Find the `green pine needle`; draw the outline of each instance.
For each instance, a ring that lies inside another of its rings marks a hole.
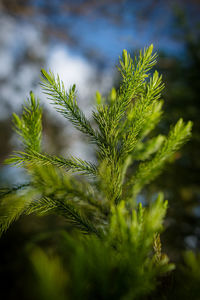
[[[62,157],[60,157],[49,155],[45,153],[41,153],[34,151],[30,151],[28,152],[18,152],[5,161],[8,164],[12,164],[20,166],[20,165],[24,166],[27,162],[30,165],[54,165],[58,167],[63,168],[68,171],[77,172],[84,174],[95,176],[97,172],[97,169],[95,165],[89,162],[87,162],[79,158],[77,158],[71,157],[70,159],[66,159]]]

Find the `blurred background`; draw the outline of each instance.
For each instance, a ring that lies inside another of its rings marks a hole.
[[[161,188],[169,202],[169,208],[163,240],[166,250],[172,260],[178,262],[182,259],[181,253],[188,248],[197,251],[200,245],[200,158],[199,154],[200,144],[200,98],[200,0],[144,0],[140,1],[134,0],[10,0],[0,0],[0,186],[20,183],[26,179],[22,170],[2,165],[3,161],[18,145],[17,137],[12,130],[12,112],[21,112],[21,106],[31,90],[40,98],[44,111],[44,147],[48,152],[65,155],[72,153],[84,159],[92,159],[92,150],[64,119],[55,112],[41,92],[40,81],[40,69],[43,67],[59,74],[67,88],[76,83],[81,107],[89,117],[93,106],[95,93],[97,89],[105,96],[112,86],[118,87],[119,78],[115,67],[124,48],[132,53],[152,43],[159,56],[157,70],[162,73],[166,87],[163,94],[165,115],[157,131],[164,133],[168,132],[170,124],[175,122],[181,117],[194,123],[192,140],[174,157],[173,164],[168,165],[164,173],[144,191],[145,198]],[[48,217],[42,218],[31,217],[19,219],[0,240],[0,250],[1,254],[0,273],[1,290],[6,299],[27,299],[26,292],[29,286],[25,279],[28,272],[28,262],[26,265],[26,245],[42,232],[55,232],[61,225],[59,219]]]

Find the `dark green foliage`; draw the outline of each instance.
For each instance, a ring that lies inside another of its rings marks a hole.
[[[118,91],[113,88],[105,103],[97,92],[97,107],[93,114],[93,118],[96,123],[96,130],[77,105],[75,85],[66,93],[63,83],[50,72],[43,71],[42,87],[58,110],[79,130],[87,135],[91,142],[97,146],[97,160],[95,164],[73,157],[68,158],[58,157],[45,153],[40,149],[42,129],[41,120],[41,110],[32,93],[30,100],[23,109],[22,117],[14,116],[14,122],[17,132],[22,138],[24,148],[23,152],[16,152],[7,162],[24,167],[31,178],[29,184],[9,190],[3,189],[1,193],[1,233],[7,229],[11,222],[21,215],[34,213],[38,215],[53,213],[62,216],[70,226],[84,234],[81,238],[65,233],[63,238],[64,248],[63,260],[66,264],[65,272],[60,266],[62,262],[56,257],[51,260],[40,250],[33,251],[32,260],[42,285],[42,299],[55,299],[50,296],[58,272],[62,272],[63,284],[55,288],[59,299],[63,299],[63,295],[70,299],[139,299],[150,294],[156,288],[158,277],[174,268],[165,254],[161,250],[160,234],[168,203],[163,199],[163,195],[159,194],[157,198],[144,208],[141,203],[137,204],[137,196],[143,187],[158,176],[167,162],[180,147],[187,141],[191,134],[192,122],[184,123],[181,118],[170,131],[168,136],[159,135],[148,140],[147,135],[157,126],[162,114],[162,102],[160,94],[163,88],[162,80],[157,71],[151,74],[151,68],[156,64],[156,55],[152,53],[153,45],[141,52],[134,62],[124,49],[119,69],[122,76],[122,82]],[[136,164],[137,168],[133,174],[130,171]],[[52,272],[52,278],[47,277],[48,272]],[[46,266],[43,271],[42,260]],[[82,176],[75,174],[80,172]]]

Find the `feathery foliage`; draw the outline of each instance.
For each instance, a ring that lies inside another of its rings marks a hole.
[[[86,118],[84,114],[80,109],[77,104],[76,97],[76,87],[74,84],[67,94],[64,85],[57,74],[57,80],[51,71],[48,73],[42,68],[41,72],[43,76],[42,79],[42,85],[44,93],[48,95],[48,97],[56,107],[57,111],[64,115],[77,129],[88,135],[95,140],[95,132],[92,128],[90,122]]]
[[[152,45],[142,51],[133,61],[125,49],[120,60],[119,69],[122,79],[121,85],[117,91],[113,88],[105,100],[97,91],[96,98],[97,106],[93,113],[93,120],[96,124],[95,130],[77,104],[75,85],[67,92],[59,76],[55,77],[51,71],[42,70],[42,88],[58,111],[79,130],[88,136],[91,143],[96,145],[97,153],[97,160],[94,164],[75,157],[66,158],[48,154],[42,151],[41,146],[42,127],[41,118],[41,107],[31,91],[30,98],[23,108],[22,116],[13,115],[15,129],[21,138],[23,145],[23,151],[18,151],[5,162],[25,168],[30,178],[29,183],[8,189],[2,188],[0,192],[1,202],[0,233],[4,232],[12,222],[22,214],[29,214],[34,213],[38,215],[53,213],[59,215],[65,219],[68,224],[86,235],[85,239],[74,238],[65,232],[64,240],[73,250],[70,255],[70,262],[67,267],[71,279],[67,282],[65,292],[61,284],[58,294],[67,293],[69,299],[138,299],[149,294],[156,286],[156,279],[173,268],[166,255],[162,253],[160,233],[163,229],[163,221],[167,208],[167,203],[160,193],[156,201],[151,201],[144,208],[141,203],[137,204],[137,196],[143,188],[153,180],[162,172],[165,165],[189,138],[191,134],[191,121],[185,124],[181,118],[175,126],[170,129],[168,136],[161,135],[147,138],[161,119],[163,102],[161,98],[161,92],[164,87],[161,77],[156,70],[152,74],[152,68],[156,63],[156,55]],[[47,298],[51,289],[48,277],[44,278],[48,272],[43,273],[33,253],[32,260],[36,271],[43,282],[47,281],[43,291]],[[39,257],[44,261],[47,271],[49,258],[41,251]],[[55,278],[58,271],[53,261],[49,265],[50,272],[54,272]]]
[[[23,108],[23,112],[21,118],[14,113],[13,114],[13,122],[15,131],[16,131],[21,138],[22,141],[24,145],[25,150],[31,150],[40,151],[41,145],[42,125],[41,121],[42,115],[42,111],[40,107],[39,106],[39,101],[36,100],[34,95],[33,92],[30,92],[30,98],[25,104]]]

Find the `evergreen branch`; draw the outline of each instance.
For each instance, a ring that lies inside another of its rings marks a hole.
[[[101,194],[97,192],[96,188],[90,183],[82,178],[81,180],[69,175],[61,170],[52,166],[41,166],[34,168],[33,179],[33,185],[36,186],[42,195],[47,196],[52,195],[56,195],[58,194],[65,198],[70,199],[77,202],[84,207],[91,209],[96,212],[101,212],[104,216],[108,213],[108,209],[106,205],[104,200],[101,198]]]
[[[149,183],[158,176],[161,172],[165,164],[174,153],[188,140],[191,135],[192,122],[187,122],[186,126],[181,118],[174,127],[170,131],[168,136],[165,140],[162,146],[153,159],[147,162],[141,163],[136,174],[132,176],[128,183],[129,189],[132,185],[132,194],[134,199],[143,187],[143,186]]]
[[[26,184],[17,185],[9,188],[9,187],[4,188],[0,188],[0,199],[8,195],[16,192],[22,189],[30,186],[32,184],[30,183],[24,183]]]
[[[75,187],[63,187],[62,190],[64,193],[64,196],[68,198],[69,199],[78,199],[79,202],[84,205],[89,207],[90,208],[95,209],[98,213],[99,214],[103,214],[104,216],[108,214],[108,207],[107,207],[102,203],[102,199],[96,199],[97,195],[91,195],[79,187],[81,186],[77,186]],[[55,190],[55,193],[61,191],[61,190]],[[85,189],[87,188],[87,184],[84,185]]]
[[[5,161],[5,163],[10,164],[19,165],[25,165],[26,163],[36,165],[40,165],[42,164],[43,166],[48,165],[53,165],[62,168],[66,169],[68,171],[70,170],[74,172],[78,172],[82,174],[85,174],[95,176],[97,172],[97,169],[95,165],[89,162],[87,162],[79,158],[77,158],[71,157],[70,159],[66,159],[62,157],[53,156],[45,153],[41,153],[34,151],[30,151],[26,153],[22,152],[17,152],[16,155],[12,155],[10,158]]]
[[[123,77],[123,81],[118,93],[115,97],[111,97],[111,102],[110,106],[100,105],[98,108],[98,113],[93,113],[93,116],[99,127],[104,145],[104,147],[100,148],[101,152],[109,158],[116,158],[116,160],[124,161],[129,153],[132,152],[140,138],[147,119],[149,119],[155,110],[155,105],[160,97],[160,93],[164,86],[162,83],[162,77],[155,71],[152,77],[148,83],[144,83],[148,75],[147,73],[156,62],[156,54],[152,55],[153,46],[151,46],[140,53],[139,59],[135,59],[134,64],[128,53],[124,49],[122,60],[120,59],[121,66],[120,71]],[[127,113],[127,118],[124,123],[119,125],[119,121],[127,110],[127,108],[133,106]],[[135,105],[130,105],[133,99],[134,96],[135,101]],[[120,136],[122,136],[122,141],[119,141]],[[140,94],[140,98],[137,98]]]
[[[98,140],[97,136],[90,123],[87,119],[84,114],[78,106],[76,99],[76,89],[75,85],[69,89],[69,93],[66,92],[63,82],[60,79],[58,75],[56,80],[55,77],[50,70],[48,74],[44,69],[41,70],[42,76],[42,86],[44,91],[49,97],[49,98],[56,107],[56,110],[69,120],[77,129],[86,134],[94,141]]]
[[[98,187],[102,192],[103,193],[106,200],[109,204],[118,202],[121,195],[122,181],[122,177],[121,166],[118,162],[112,161],[103,160],[99,166],[98,170],[98,174],[99,178]]]
[[[151,139],[146,142],[147,143],[142,142],[138,143],[136,148],[133,153],[133,159],[137,160],[141,160],[143,161],[147,159],[149,159],[150,156],[159,150],[159,149],[163,143],[165,139],[166,138],[162,135],[158,135],[158,136]]]
[[[144,124],[145,120],[142,118],[141,118],[137,120],[131,128],[124,133],[122,137],[122,141],[121,146],[119,152],[119,159],[124,160],[127,158],[128,154],[132,152],[137,144],[139,140],[140,136],[139,136]]]
[[[119,69],[123,79],[123,81],[117,94],[114,90],[111,92],[109,105],[104,105],[100,104],[97,109],[97,112],[93,112],[93,117],[99,127],[101,144],[99,154],[101,159],[105,159],[110,166],[108,172],[110,176],[108,180],[109,184],[103,186],[107,186],[108,195],[113,195],[108,199],[115,199],[117,202],[122,192],[122,181],[124,176],[120,176],[123,169],[124,171],[123,165],[126,164],[126,159],[129,153],[132,152],[137,143],[141,137],[141,133],[145,123],[145,121],[153,112],[154,104],[159,98],[163,86],[161,82],[163,80],[156,71],[148,84],[144,83],[149,74],[147,74],[156,62],[156,54],[152,54],[153,46],[151,46],[140,53],[140,57],[133,62],[129,55],[124,49],[122,59],[120,59],[121,68]],[[132,116],[128,113],[128,109],[131,105],[132,100],[140,96],[144,89],[145,85],[145,97],[138,99],[132,111]],[[122,120],[122,116],[124,118],[127,111],[127,118],[128,119]],[[103,175],[101,179],[105,179]]]
[[[66,220],[77,228],[83,233],[88,234],[94,234],[100,237],[101,235],[100,233],[92,223],[84,216],[70,203],[64,202],[63,200],[54,198],[52,196],[50,197],[44,197],[39,200],[36,200],[30,204],[25,213],[27,214],[36,213],[41,214],[45,214],[50,211],[54,211],[65,218]]]
[[[163,113],[162,107],[163,105],[163,101],[161,100],[154,102],[150,115],[146,116],[146,118],[141,131],[140,134],[141,140],[147,136],[156,126],[160,121]]]
[[[12,223],[18,219],[24,212],[28,204],[31,200],[32,194],[26,193],[26,195],[21,196],[17,196],[14,194],[7,194],[7,197],[1,201],[0,206],[0,235],[1,237],[2,233],[6,231]]]
[[[25,150],[29,150],[40,151],[41,146],[42,126],[42,121],[41,123],[42,115],[42,110],[39,105],[39,101],[36,100],[34,95],[31,91],[30,93],[30,97],[27,101],[23,107],[23,112],[21,118],[19,116],[14,113],[13,116],[13,120],[14,128],[17,133],[21,138],[25,148]]]
[[[139,58],[135,57],[135,62],[131,58],[129,53],[128,55],[126,50],[123,50],[122,60],[120,57],[120,63],[121,67],[119,68],[118,69],[122,76],[123,80],[122,84],[120,87],[120,95],[122,98],[123,102],[129,100],[127,99],[132,100],[134,96],[135,97],[138,96],[143,88],[143,85],[149,74],[148,73],[156,63],[157,54],[152,54],[153,50],[153,45],[150,46],[139,53]]]
[[[146,73],[151,69],[156,62],[156,54],[152,55],[153,47],[152,45],[140,53],[139,61],[135,57],[135,62],[133,62],[130,56],[125,49],[123,50],[122,59],[120,57],[120,66],[119,70],[122,76],[123,80],[117,95],[115,97],[111,97],[111,102],[109,106],[105,106],[100,105],[98,108],[98,112],[93,112],[93,116],[98,125],[103,136],[106,138],[106,135],[109,134],[109,136],[113,135],[119,122],[126,111],[127,108],[133,99],[133,97],[137,97],[144,83],[144,81],[148,76]],[[118,135],[116,133],[115,137]]]
[[[152,124],[147,130],[149,131],[159,119],[160,115],[159,111],[157,112],[158,108],[162,108],[158,101],[160,97],[160,93],[164,86],[162,83],[162,77],[158,75],[156,70],[153,75],[148,84],[145,84],[145,88],[142,95],[140,99],[136,99],[135,103],[127,114],[127,118],[121,130],[122,134],[124,130],[125,134],[122,135],[122,145],[119,156],[124,160],[130,152],[132,152],[138,141],[144,136],[145,132],[145,128],[147,128],[147,124],[152,123],[149,121],[153,121]]]

